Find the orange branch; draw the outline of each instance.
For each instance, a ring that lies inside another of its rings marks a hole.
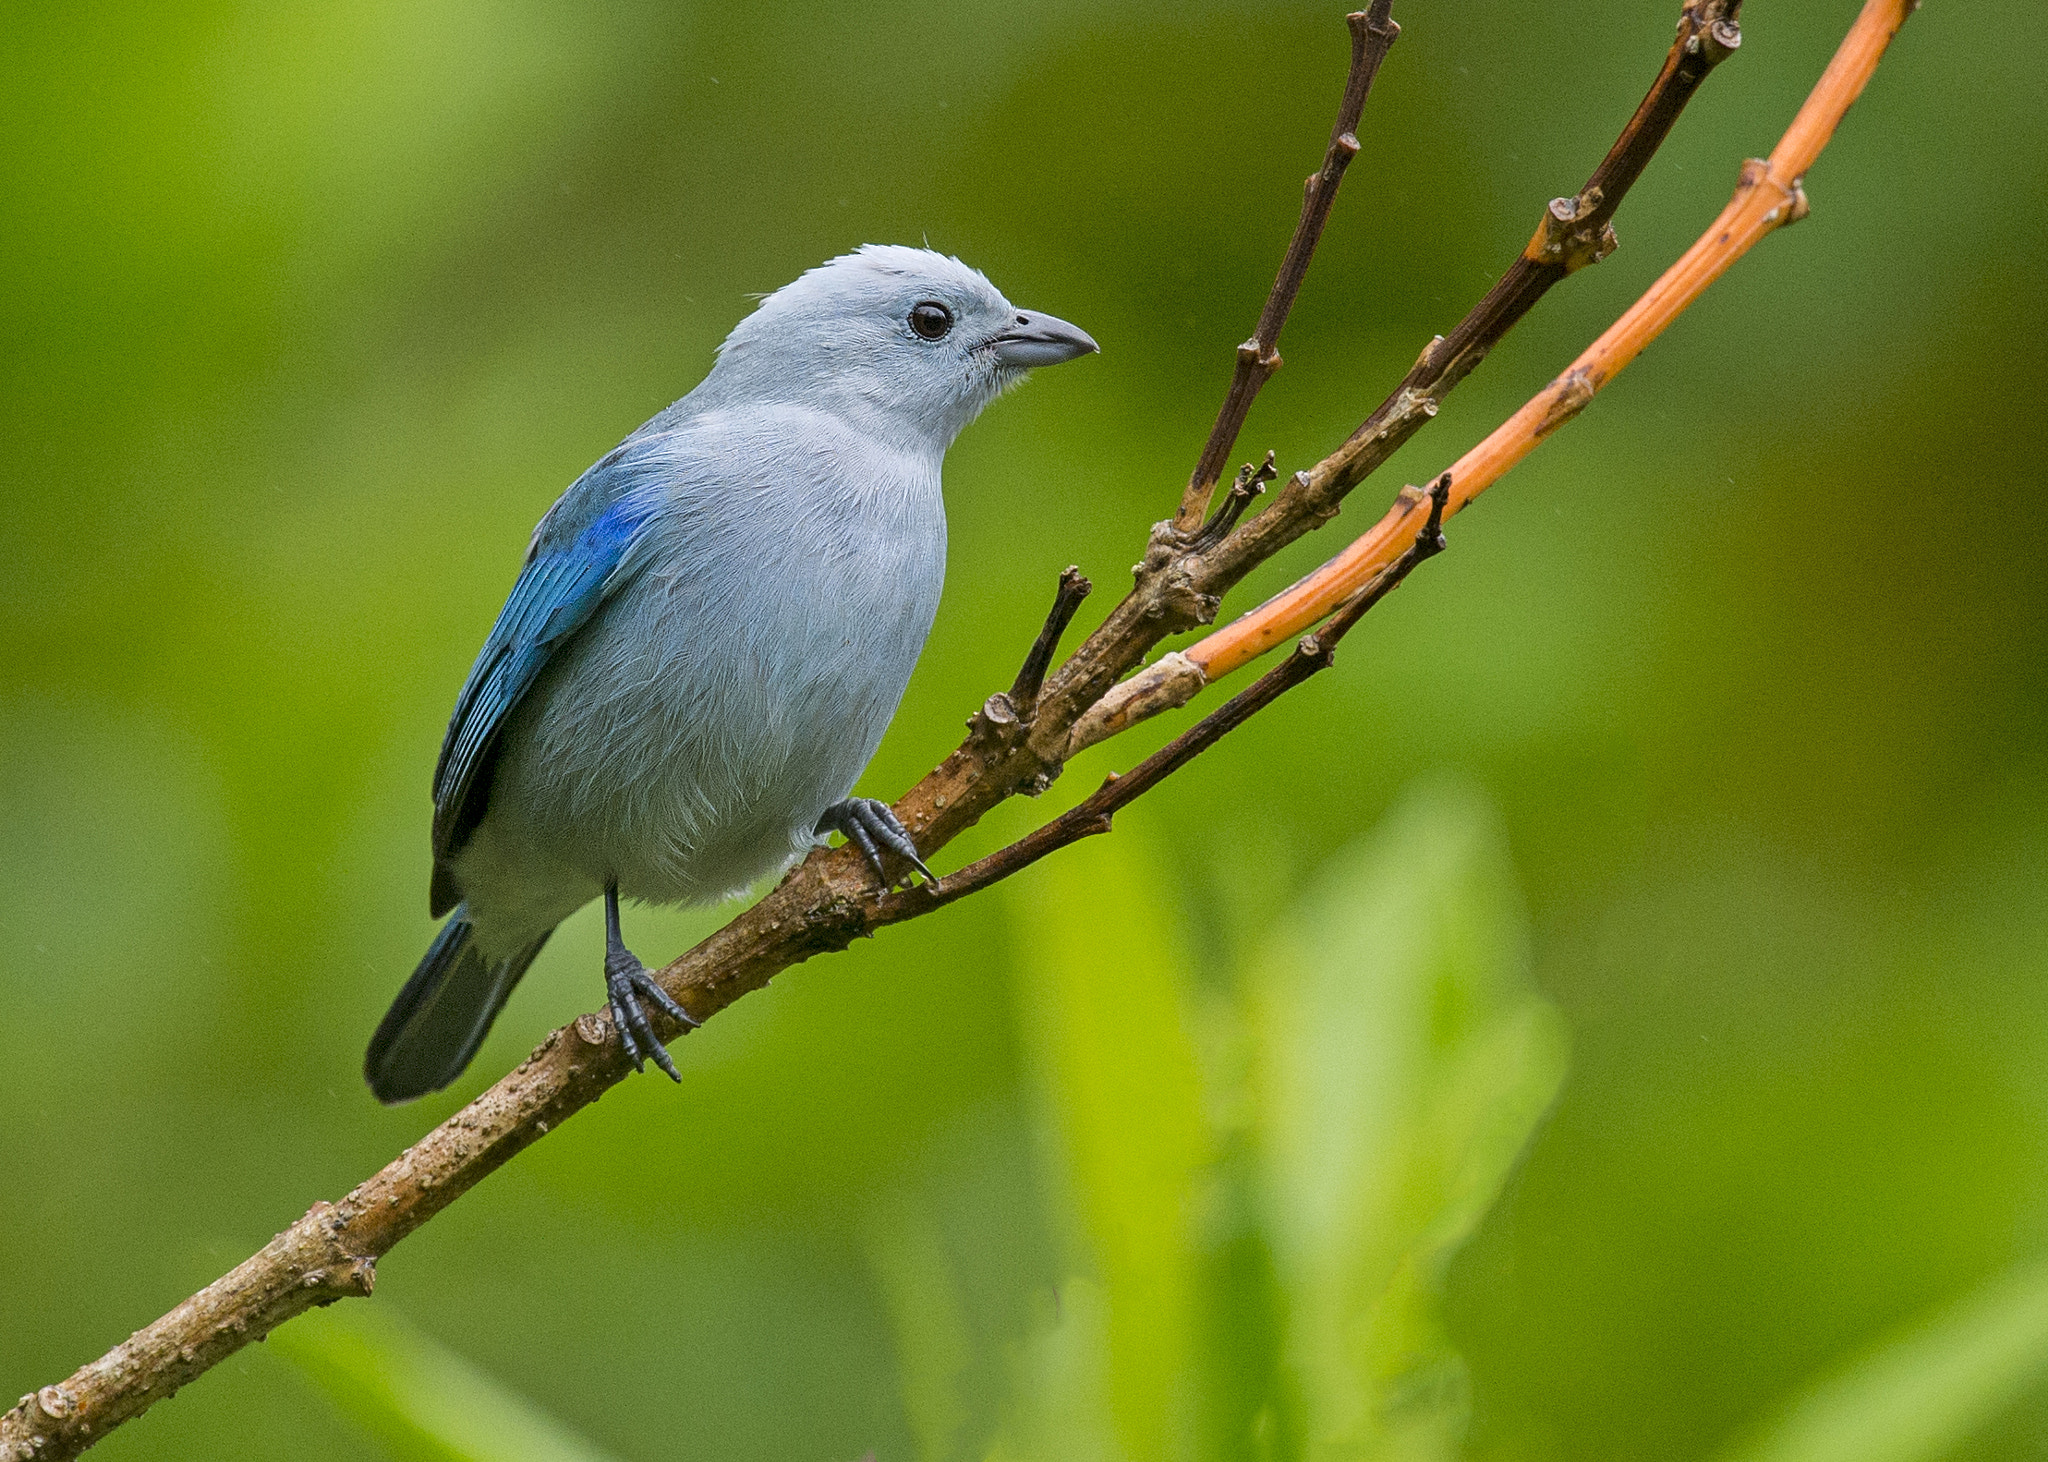
[[[1714,224],[1647,292],[1564,372],[1449,469],[1453,484],[1446,514],[1456,513],[1570,419],[1763,236],[1806,215],[1802,178],[1870,77],[1916,0],[1868,0],[1853,27],[1768,161],[1746,161],[1735,195]],[[1332,560],[1273,599],[1155,667],[1185,677],[1190,667],[1206,681],[1227,673],[1318,623],[1407,551],[1415,535],[1410,515],[1427,500],[1424,494],[1406,491],[1381,521]],[[1162,705],[1186,700],[1147,696],[1149,671],[1127,681],[1130,691],[1096,723],[1120,729],[1134,717],[1113,712],[1151,698]]]

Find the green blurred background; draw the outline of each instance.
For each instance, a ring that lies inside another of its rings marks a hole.
[[[1232,1290],[1230,1211],[1302,1110],[1242,1099],[1287,955],[1365,906],[1340,891],[1406,846],[1483,846],[1501,986],[1555,1025],[1491,1169],[1500,1197],[1473,1235],[1438,1225],[1422,1287],[1465,1454],[1481,1460],[1716,1457],[1811,1382],[2048,1247],[2048,537],[2036,518],[2048,401],[2048,12],[2020,0],[1942,1],[1915,17],[1810,180],[1813,219],[1764,243],[1584,415],[1451,528],[1452,547],[1348,642],[1341,664],[1124,817],[1112,842],[777,982],[678,1047],[686,1084],[638,1079],[500,1173],[384,1260],[374,1305],[615,1458],[1080,1457],[1090,1444],[1023,1440],[1032,1404],[1087,1425],[1032,1368],[1105,1301],[1114,1449],[1137,1458],[1289,1455],[1285,1405],[1245,1428],[1273,1354],[1270,1263]],[[864,790],[891,796],[956,743],[963,714],[1009,678],[1066,562],[1095,576],[1099,616],[1179,486],[1279,256],[1344,72],[1340,7],[1292,1],[630,5],[370,0],[359,4],[11,6],[0,35],[0,1395],[59,1379],[372,1170],[598,997],[599,928],[585,911],[551,945],[465,1080],[441,1098],[386,1112],[358,1080],[361,1045],[426,942],[426,785],[448,707],[541,511],[583,466],[697,379],[749,298],[864,240],[932,241],[1105,345],[992,409],[948,462],[951,576],[936,632]],[[1521,247],[1544,199],[1579,185],[1642,93],[1668,44],[1677,0],[1407,5],[1322,253],[1242,446],[1298,467],[1334,444]],[[1475,440],[1597,333],[1722,207],[1742,157],[1768,151],[1854,14],[1852,0],[1751,0],[1742,51],[1713,76],[1620,215],[1621,252],[1557,289],[1339,523],[1244,587],[1248,606]],[[243,1354],[101,1446],[108,1459],[392,1456],[272,1344]],[[2048,1456],[2048,1383],[2020,1380],[1941,1455]],[[664,960],[714,924],[706,912],[632,915],[635,946]],[[1047,803],[1073,797],[1179,725],[1171,719],[1082,760]],[[940,858],[951,867],[1049,812],[1017,803]],[[1253,1260],[1286,1235],[1248,1220]]]

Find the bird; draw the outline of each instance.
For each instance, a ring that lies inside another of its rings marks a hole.
[[[445,1088],[465,1070],[516,984],[560,922],[595,898],[604,899],[606,1004],[628,1060],[681,1077],[646,1013],[651,1004],[687,1030],[695,1023],[624,944],[619,902],[709,903],[740,893],[840,832],[889,886],[885,850],[931,881],[911,836],[884,802],[850,795],[892,719],[935,617],[945,573],[942,459],[959,432],[1031,370],[1097,352],[1089,334],[1057,317],[1016,308],[980,271],[930,248],[869,244],[812,268],[760,301],[729,333],[697,387],[643,424],[574,481],[537,524],[514,585],[457,696],[432,781],[430,914],[446,921],[369,1041],[363,1072],[375,1097],[390,1105]]]

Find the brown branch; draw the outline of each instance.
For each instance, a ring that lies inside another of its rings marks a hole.
[[[1361,147],[1354,132],[1380,65],[1401,32],[1390,16],[1392,0],[1374,0],[1370,10],[1347,15],[1353,49],[1346,85],[1322,166],[1306,180],[1301,214],[1251,338],[1238,347],[1232,380],[1190,479],[1174,522],[1177,531],[1191,534],[1201,523],[1250,408],[1263,385],[1283,364],[1277,350],[1278,339],[1309,268],[1346,169]]]
[[[0,1419],[0,1462],[72,1458],[116,1426],[306,1308],[370,1291],[376,1259],[504,1163],[602,1095],[630,1070],[606,1014],[595,1012],[551,1034],[527,1060],[336,1204],[321,1204],[235,1270],[61,1383],[33,1393]],[[1156,531],[1133,592],[1059,669],[1044,677],[1028,713],[1000,695],[971,719],[968,739],[896,805],[925,851],[934,851],[1010,795],[1040,789],[1056,776],[1097,700],[1165,636],[1213,617],[1217,597],[1272,551],[1327,518],[1372,453],[1361,450],[1324,478],[1333,496],[1297,494],[1300,477],[1269,508],[1198,551],[1168,523]],[[857,850],[814,852],[758,903],[660,972],[662,983],[700,1022],[794,964],[967,895],[1051,850],[1064,833],[1042,831],[925,889],[880,896]],[[1322,655],[1423,556],[1427,532],[1392,550],[1332,602],[1337,617],[1295,658],[1154,757],[1074,810],[1086,822],[1126,804],[1317,667]],[[1698,80],[1671,61],[1609,160],[1611,189],[1594,206],[1609,213]],[[1429,390],[1439,396],[1482,355],[1433,349]],[[1436,484],[1430,525],[1482,487],[1461,477]],[[1790,134],[1754,192],[1795,176]],[[1034,649],[1013,691],[1029,692],[1052,654]],[[1685,23],[1733,13],[1715,0],[1689,0]],[[1477,347],[1499,339],[1498,312],[1466,332]],[[1422,495],[1409,489],[1394,517],[1407,521]],[[1058,600],[1042,641],[1056,642],[1063,611]],[[1806,128],[1817,153],[1833,123]],[[1871,11],[1901,8],[1907,0],[1872,0]],[[678,1030],[658,1018],[657,1034],[672,1040]]]

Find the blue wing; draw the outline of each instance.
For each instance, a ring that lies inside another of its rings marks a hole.
[[[636,439],[617,449],[580,478],[542,521],[519,577],[458,696],[434,776],[432,913],[437,917],[461,898],[447,865],[484,817],[499,745],[509,716],[557,649],[582,626],[631,573],[631,549],[660,500],[644,452],[645,439]]]

